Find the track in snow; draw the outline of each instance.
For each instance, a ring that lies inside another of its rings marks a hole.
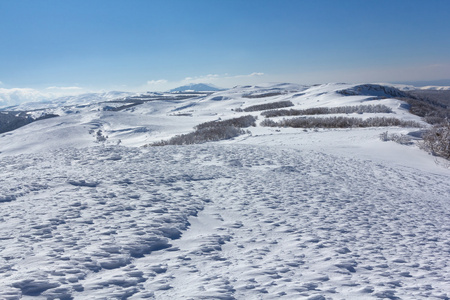
[[[450,294],[450,241],[449,176],[420,172],[413,169],[392,168],[376,162],[348,159],[319,152],[249,146],[199,145],[184,147],[166,147],[143,150],[115,147],[57,151],[49,154],[16,156],[3,159],[1,216],[0,244],[0,298],[15,299],[25,296],[68,299],[142,298],[171,299],[343,299],[356,298],[375,299],[448,298]]]

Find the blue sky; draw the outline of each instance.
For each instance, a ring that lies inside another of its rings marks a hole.
[[[344,82],[383,82],[446,79],[450,77],[450,0],[379,0],[375,1],[357,0],[272,0],[221,0],[160,1],[144,0],[75,0],[0,0],[0,89],[28,88],[44,91],[127,90],[131,91],[162,90],[189,82],[210,82],[222,87],[260,82],[281,81],[301,83]]]

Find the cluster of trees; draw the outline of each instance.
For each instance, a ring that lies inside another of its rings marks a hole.
[[[311,115],[332,114],[341,114],[360,113],[358,114],[367,113],[393,113],[392,109],[384,105],[379,104],[377,105],[364,105],[354,106],[332,107],[333,108],[326,107],[322,107],[312,108],[301,110],[296,109],[282,110],[271,110],[260,113],[267,118],[273,117],[286,116]]]
[[[26,112],[0,112],[0,133],[9,132],[26,125],[35,121],[56,117],[59,115],[51,114],[45,114],[38,118],[34,118],[26,114]]]
[[[405,97],[406,93],[394,87],[375,84],[364,84],[356,86],[342,90],[336,92],[345,96],[360,95],[374,96],[376,99],[385,98],[392,98]]]
[[[394,118],[376,117],[366,119],[342,117],[313,118],[299,117],[298,118],[284,119],[278,122],[268,119],[263,120],[260,125],[262,126],[275,127],[311,128],[342,128],[365,127],[381,127],[390,126],[413,127],[422,127],[422,125],[413,121],[405,121]]]
[[[428,123],[434,125],[442,123],[445,123],[445,120],[450,119],[450,91],[441,91],[419,90],[409,92],[409,97],[398,98],[408,103],[410,107],[409,110],[411,113],[417,115],[421,117]]]
[[[448,118],[450,118],[450,106],[443,104],[445,103],[440,103],[436,101],[428,100],[413,98],[402,98],[402,100],[408,103],[410,107],[409,110],[412,114],[422,117],[424,121],[428,123],[433,125],[438,124],[444,122]]]
[[[206,128],[221,127],[231,126],[240,128],[244,128],[252,126],[256,126],[256,117],[250,115],[246,115],[246,116],[239,117],[231,119],[225,120],[219,120],[202,123],[194,127],[198,130]]]
[[[206,142],[224,140],[233,138],[245,133],[247,132],[241,128],[256,126],[256,117],[249,115],[227,120],[212,121],[200,124],[195,127],[195,131],[187,134],[179,135],[175,136],[168,140],[163,140],[149,145],[151,146],[180,145],[198,144]]]
[[[35,120],[28,116],[19,116],[8,113],[0,113],[0,133],[11,131],[28,124],[34,121]]]
[[[256,98],[261,98],[277,96],[284,94],[281,92],[267,92],[269,93],[257,94],[250,94],[244,95],[241,97],[246,98],[251,98],[249,99]]]
[[[445,121],[435,126],[431,129],[426,132],[423,136],[423,140],[421,143],[422,148],[430,152],[434,155],[440,156],[450,160],[450,120],[445,120]]]
[[[415,90],[413,91],[409,91],[407,97],[399,98],[409,104],[409,111],[413,114],[420,116],[426,122],[432,125],[431,129],[427,130],[422,136],[423,140],[419,143],[420,147],[434,155],[442,157],[450,160],[450,91],[446,90]]]
[[[246,108],[243,109],[239,108],[235,109],[236,112],[248,112],[259,111],[276,109],[294,106],[294,104],[290,101],[277,101],[279,102],[275,102],[262,104],[250,106]]]
[[[185,145],[196,144],[227,139],[234,138],[246,132],[242,129],[231,126],[226,126],[222,127],[215,127],[199,129],[193,132],[187,134],[179,135],[175,136],[168,140],[162,140],[149,145],[154,146],[179,145]]]

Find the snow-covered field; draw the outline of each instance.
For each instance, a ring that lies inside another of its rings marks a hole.
[[[386,96],[385,91],[357,87],[358,95],[345,96],[335,92],[354,86],[333,84],[309,87],[287,84],[264,87],[242,87],[181,101],[152,101],[118,112],[103,111],[101,102],[81,107],[49,108],[50,113],[57,109],[60,117],[35,122],[0,136],[0,299],[450,299],[450,172],[441,161],[419,149],[415,143],[404,145],[380,141],[379,134],[386,131],[405,134],[419,130],[415,128],[310,129],[251,127],[249,132],[232,140],[188,146],[138,147],[177,134],[189,133],[199,123],[249,114],[235,109],[283,100],[291,100],[298,109],[352,105],[383,104],[393,108],[392,115],[403,120],[421,121],[418,117],[410,115],[401,101]],[[98,142],[95,134],[99,129],[108,139]],[[247,96],[274,93],[280,94],[261,98]],[[260,112],[252,112],[260,120]]]

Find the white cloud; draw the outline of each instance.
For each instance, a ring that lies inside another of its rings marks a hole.
[[[29,88],[12,88],[10,89],[0,88],[0,106],[10,106],[15,105],[26,102],[33,102],[45,100],[50,97],[46,94],[42,93],[37,90]]]
[[[153,80],[147,81],[147,85],[157,85],[166,84],[168,81],[164,79],[159,79],[161,80]]]
[[[61,90],[65,91],[70,90],[82,90],[82,88],[80,87],[75,86],[63,87],[52,86],[50,87],[45,88],[48,90]]]
[[[255,79],[257,77],[261,77],[265,75],[264,73],[260,72],[255,72],[248,74],[234,75],[230,75],[226,73],[222,75],[218,74],[211,74],[200,76],[190,76],[183,79],[178,85],[183,85],[191,83],[212,83],[217,85],[221,87],[230,87],[234,85],[249,84],[253,84],[256,82]],[[259,82],[259,78],[257,79]]]
[[[188,77],[184,78],[181,82],[181,84],[192,83],[209,83],[216,80],[220,78],[221,76],[217,74],[207,74],[209,75],[198,76]]]
[[[58,97],[76,95],[81,94],[87,91],[83,88],[74,86],[72,87],[68,86],[64,87],[51,86],[41,90],[30,88],[0,88],[0,107],[17,105],[22,103],[33,102],[37,102],[50,100],[58,98]]]
[[[239,75],[229,76],[224,77],[226,78],[246,78],[258,76],[261,76],[266,75],[264,73],[260,72],[254,72],[250,74]]]
[[[158,79],[156,80],[150,80],[146,81],[146,83],[133,89],[135,91],[141,92],[154,91],[165,91],[173,87],[172,86],[171,84],[168,80],[164,79]]]

